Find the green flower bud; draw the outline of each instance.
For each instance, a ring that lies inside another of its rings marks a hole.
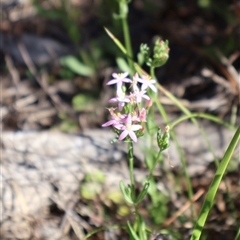
[[[158,129],[157,136],[157,143],[160,150],[163,151],[169,147],[170,143],[170,137],[169,130],[169,126],[167,126],[165,127],[165,131],[162,135],[162,132],[160,128]]]
[[[159,38],[158,38],[155,43],[153,52],[153,56],[152,67],[159,67],[165,64],[167,61],[169,57],[169,53],[168,40],[165,41],[165,42]]]

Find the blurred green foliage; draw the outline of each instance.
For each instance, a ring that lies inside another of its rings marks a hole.
[[[60,21],[62,25],[73,42],[78,43],[79,43],[81,35],[80,30],[78,24],[78,20],[81,14],[80,10],[77,8],[72,7],[70,1],[62,0],[54,1],[48,0],[47,3],[48,7],[44,7],[41,0],[32,0],[33,5],[37,11],[38,14],[43,17],[47,19]]]
[[[73,97],[72,102],[73,108],[77,111],[83,111],[83,110],[87,111],[94,110],[96,106],[97,99],[91,94],[80,93],[78,94],[77,94]]]
[[[129,71],[129,66],[123,55],[120,51],[106,34],[103,29],[104,25],[112,32],[120,39],[122,38],[121,32],[122,32],[120,19],[116,17],[119,2],[111,0],[103,0],[96,13],[98,24],[98,37],[90,39],[86,48],[82,49],[81,43],[82,37],[82,30],[80,24],[81,15],[82,15],[80,8],[74,8],[69,1],[65,0],[52,1],[48,1],[48,7],[44,7],[41,0],[32,0],[38,14],[46,19],[59,21],[62,25],[68,36],[77,47],[76,54],[63,57],[59,60],[61,64],[60,77],[73,79],[77,75],[85,77],[84,80],[88,81],[99,78],[99,74],[101,70],[110,66],[114,68],[117,66],[122,72]],[[230,30],[235,28],[239,25],[236,16],[231,13],[229,1],[205,0],[198,0],[197,5],[204,15],[217,15]],[[151,178],[151,184],[148,192],[152,202],[146,207],[153,221],[157,225],[162,224],[169,214],[168,209],[168,205],[170,198],[163,193],[159,192],[155,181]],[[218,58],[216,53],[216,49],[220,49],[224,56],[228,56],[238,49],[240,40],[231,34],[225,34],[225,36],[216,42],[208,46],[201,46],[200,48],[212,57]],[[72,106],[77,111],[91,111],[96,107],[97,99],[92,93],[78,93],[72,99]],[[81,194],[87,199],[94,199],[101,190],[100,184],[104,180],[100,173],[100,179],[91,176],[87,176],[80,190]],[[71,132],[76,130],[77,124],[70,118],[64,114],[60,113],[59,117],[62,121],[60,126],[61,130]],[[155,15],[158,11],[155,6],[160,6],[151,1],[142,1],[143,6],[142,10]],[[109,195],[109,199],[115,203],[122,202],[118,192]],[[167,0],[159,11],[162,15],[165,9],[172,8]],[[128,214],[129,209],[124,206],[119,210],[119,214],[123,216]],[[92,81],[92,92],[96,92],[98,89],[97,81]],[[154,158],[154,152],[150,152],[147,165],[150,169],[150,159]],[[232,171],[236,166],[232,160],[228,170]],[[150,130],[155,131],[155,124],[150,122],[149,125]],[[179,219],[183,223],[187,221],[186,216],[182,215]],[[174,1],[172,2],[177,6],[188,3]],[[143,59],[139,55],[139,62],[144,63]],[[157,24],[161,24],[160,20]]]
[[[72,71],[74,73],[78,74],[82,76],[90,77],[93,76],[94,72],[94,69],[89,66],[84,64],[77,59],[76,57],[72,56],[65,56],[60,59],[60,64],[61,62],[62,66],[66,67]]]

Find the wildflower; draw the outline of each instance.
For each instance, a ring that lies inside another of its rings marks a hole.
[[[143,127],[141,125],[137,124],[132,124],[132,119],[131,114],[128,114],[126,118],[125,126],[124,124],[123,126],[122,124],[121,129],[123,132],[120,134],[119,139],[121,141],[129,135],[130,138],[135,142],[137,142],[137,137],[135,133],[133,132],[139,130]]]
[[[122,86],[123,82],[130,83],[132,82],[132,80],[128,78],[127,79],[128,73],[126,72],[124,73],[119,73],[121,74],[113,73],[112,75],[114,79],[110,80],[107,84],[108,85],[117,84],[117,89],[120,89]]]
[[[138,73],[137,73],[133,76],[133,80],[131,86],[134,91],[137,91],[138,87],[137,84],[140,78],[139,77]]]
[[[145,89],[150,88],[152,91],[157,92],[157,88],[155,87],[156,81],[157,80],[152,79],[148,76],[147,75],[143,75],[141,79],[140,77],[138,80],[138,82],[142,83],[141,90],[147,90]]]
[[[145,108],[142,108],[138,114],[138,108],[136,108],[134,112],[133,112],[131,116],[132,118],[132,122],[146,122],[146,114],[147,112]]]
[[[125,92],[121,90],[123,89],[119,88],[117,91],[117,95],[116,97],[109,100],[110,103],[113,103],[118,102],[118,110],[121,111],[122,111],[123,108],[125,104],[126,103],[130,102],[130,100],[128,96],[126,96]]]
[[[142,108],[139,114],[139,118],[141,122],[148,122],[146,120],[146,116],[147,112],[145,108]]]
[[[137,107],[134,111],[134,113],[133,111],[131,115],[132,119],[132,122],[141,122],[141,121],[138,115],[138,108]]]
[[[115,77],[106,84],[108,85],[117,84],[116,97],[110,99],[109,102],[118,104],[117,113],[115,108],[108,109],[111,116],[111,119],[102,125],[102,127],[112,126],[117,134],[118,136],[118,140],[121,141],[127,137],[127,139],[131,139],[132,141],[137,142],[137,138],[142,136],[144,132],[144,124],[147,120],[146,121],[147,110],[151,107],[152,103],[151,98],[146,94],[148,86],[154,91],[158,91],[154,85],[157,82],[146,75],[141,78],[139,76],[137,72],[133,77],[133,81],[128,78],[127,79],[128,73],[124,73],[120,74],[113,73],[112,76]],[[125,83],[131,83],[131,87],[132,91],[128,95],[127,92],[128,92],[126,86],[122,85]],[[147,101],[144,107],[141,103],[143,98]],[[142,84],[141,89],[138,84],[138,83]]]
[[[113,125],[113,127],[120,125],[124,122],[124,118],[125,119],[127,115],[125,114],[121,114],[120,112],[116,113],[114,113],[115,108],[111,108],[109,109],[108,109],[110,113],[111,117],[111,118],[112,119],[107,122],[103,124],[102,123],[102,127],[107,127],[111,125]]]
[[[134,97],[136,102],[136,103],[140,103],[142,100],[142,98],[145,98],[146,100],[150,100],[150,97],[144,93],[146,93],[146,90],[142,90],[136,89],[132,95],[134,95],[130,97]]]

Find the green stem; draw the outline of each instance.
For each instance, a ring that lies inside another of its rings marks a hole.
[[[188,190],[188,195],[189,199],[192,199],[193,195],[193,191],[191,183],[191,180],[187,172],[186,160],[184,156],[183,152],[177,140],[177,138],[174,132],[172,131],[171,130],[170,134],[172,138],[175,143],[177,148],[180,155],[181,162],[183,166],[184,173]],[[165,122],[165,123],[169,125],[170,121],[166,112],[162,104],[158,101],[157,96],[156,94],[153,94],[153,101],[156,105],[159,111]],[[151,78],[156,79],[153,66],[150,68]],[[192,205],[191,208],[192,219],[194,219],[194,211]]]
[[[135,192],[135,186],[134,173],[134,169],[133,164],[134,166],[133,148],[133,143],[131,140],[128,144],[128,154],[129,166],[130,178],[131,186],[132,200],[133,198],[135,202],[136,197]],[[140,215],[138,211],[138,207],[137,204],[134,203],[135,220],[136,228],[137,226],[136,232],[140,231],[139,230],[139,217]]]
[[[222,125],[231,130],[235,130],[236,129],[232,126],[234,125],[229,124],[226,122],[220,119],[219,118],[209,114],[203,113],[192,113],[189,115],[185,115],[180,117],[171,123],[170,127],[171,129],[173,128],[180,123],[186,120],[193,118],[200,118],[207,119],[211,121],[220,124],[218,125]]]
[[[125,17],[122,17],[122,23],[123,31],[125,46],[127,51],[128,57],[128,61],[131,71],[131,75],[133,75],[134,67],[133,60],[132,62],[133,57],[132,48],[130,39],[130,35],[129,28],[127,20],[127,16],[123,16]]]
[[[149,173],[147,180],[150,181],[151,177],[153,176],[153,172],[156,167],[156,166],[159,161],[160,156],[162,151],[160,150],[158,153],[157,157]]]
[[[128,154],[129,166],[130,178],[132,193],[132,199],[135,199],[135,188],[134,173],[134,166],[133,168],[134,163],[133,150],[133,143],[131,140],[128,144]]]
[[[150,69],[150,74],[152,78],[152,79],[156,79],[155,72],[154,73],[155,69],[156,68],[152,67]]]

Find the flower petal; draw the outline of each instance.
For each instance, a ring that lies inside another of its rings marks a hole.
[[[137,138],[136,134],[132,131],[131,132],[130,130],[129,135],[134,142],[137,142]]]
[[[120,134],[119,139],[121,141],[128,135],[128,131],[126,130],[125,130]]]
[[[114,124],[115,122],[116,124],[116,120],[111,120],[107,122],[103,124],[102,123],[102,127],[106,127]]]
[[[141,129],[143,127],[140,125],[132,125],[131,128],[132,131],[136,131]]]
[[[117,73],[113,73],[112,76],[115,78],[119,78],[119,75]]]
[[[118,79],[113,79],[109,81],[109,83],[108,81],[106,85],[110,85],[114,84],[118,82]]]
[[[157,92],[157,88],[153,85],[149,85],[149,86],[152,91]]]

